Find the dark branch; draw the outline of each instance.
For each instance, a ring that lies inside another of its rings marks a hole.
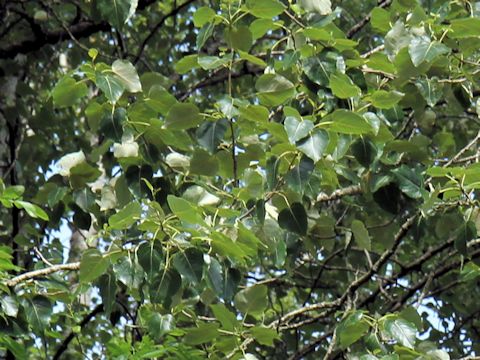
[[[74,339],[75,335],[75,334],[72,330],[67,337],[64,340],[57,350],[52,360],[56,360],[60,359],[61,355],[66,351],[70,342]],[[86,315],[80,323],[79,326],[83,329],[97,314],[102,313],[104,309],[103,304],[100,304],[95,307],[91,312]]]
[[[98,32],[105,31],[109,31],[112,27],[106,22],[97,23],[90,20],[84,20],[73,24],[68,27],[68,31],[62,28],[54,30],[44,30],[37,26],[32,26],[32,30],[33,36],[20,42],[11,44],[4,48],[0,48],[0,59],[14,58],[17,54],[25,54],[36,51],[49,44],[55,44],[61,41],[69,39],[71,35],[76,38],[83,38],[88,37]],[[143,10],[157,0],[143,0],[138,3],[137,11]]]
[[[366,16],[360,21],[356,24],[348,31],[346,36],[350,39],[351,38],[356,34],[369,22],[371,18],[371,14],[369,14]],[[383,8],[388,7],[392,2],[392,0],[383,0],[379,2],[378,7]]]
[[[146,37],[142,43],[134,60],[134,64],[136,64],[139,60],[143,54],[144,51],[147,44],[155,34],[163,25],[168,18],[175,16],[185,7],[194,2],[196,0],[187,0],[186,2],[173,9],[173,10],[163,16],[160,20],[153,28],[150,32],[148,36]]]

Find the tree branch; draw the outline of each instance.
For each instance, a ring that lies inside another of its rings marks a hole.
[[[52,360],[56,360],[60,359],[61,355],[67,350],[69,343],[73,340],[75,336],[75,332],[71,331],[69,334],[63,341],[57,350]],[[83,329],[88,323],[92,319],[98,314],[102,312],[103,312],[104,309],[103,304],[98,304],[92,311],[86,315],[80,323],[79,326]]]
[[[356,24],[348,31],[346,36],[350,39],[351,38],[357,33],[369,22],[371,18],[371,14],[370,13],[366,16]],[[392,0],[383,0],[378,3],[378,7],[383,8],[388,7],[392,2]]]
[[[172,10],[168,13],[163,16],[160,20],[153,28],[150,32],[149,34],[144,40],[140,46],[136,56],[133,62],[135,64],[138,62],[144,51],[147,44],[155,34],[163,25],[168,18],[175,16],[185,7],[197,0],[187,0],[186,2],[180,5]]]
[[[75,263],[60,264],[45,268],[24,273],[4,282],[4,284],[10,287],[16,286],[18,284],[27,280],[51,274],[57,272],[67,270],[79,270],[80,266],[80,262],[73,262]]]
[[[25,54],[36,51],[48,44],[55,44],[61,41],[68,39],[72,36],[76,38],[82,38],[87,37],[101,31],[107,31],[111,29],[111,25],[106,22],[97,23],[90,20],[85,20],[73,24],[68,27],[69,32],[64,28],[52,30],[43,30],[39,27],[32,28],[34,38],[29,38],[0,49],[0,59],[6,59],[13,58],[19,54]],[[142,10],[156,1],[157,0],[143,0],[138,3],[137,11]]]
[[[345,196],[352,195],[357,195],[363,193],[362,189],[360,185],[354,185],[344,188],[336,190],[329,195],[325,193],[320,193],[317,197],[316,201],[318,202],[316,203],[326,202],[336,200]]]

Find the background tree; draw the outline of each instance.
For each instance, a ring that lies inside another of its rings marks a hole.
[[[479,89],[480,7],[476,2],[439,0],[351,1],[308,0],[187,0],[5,1],[0,4],[0,167],[0,232],[0,350],[7,359],[133,359],[164,358],[281,359],[362,357],[366,359],[449,359],[480,353],[478,208],[480,115]]]

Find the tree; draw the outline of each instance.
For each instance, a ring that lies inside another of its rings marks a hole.
[[[340,1],[320,0],[181,0],[5,1],[0,6],[0,78],[1,219],[0,274],[0,350],[6,359],[164,359],[304,359],[358,357],[365,359],[446,359],[478,354],[480,350],[480,243],[477,237],[480,221],[478,206],[480,117],[479,81],[480,15],[478,4],[467,1],[425,0]]]

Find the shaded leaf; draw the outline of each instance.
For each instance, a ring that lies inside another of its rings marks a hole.
[[[173,263],[175,267],[178,271],[188,282],[195,283],[199,283],[202,277],[203,273],[203,267],[204,261],[202,252],[195,248],[189,248],[184,251],[180,251],[173,256]]]
[[[187,103],[177,103],[172,106],[169,110],[165,120],[165,124],[167,128],[174,130],[182,130],[190,128],[195,127],[201,123],[202,117],[197,106],[193,104]]]
[[[268,288],[264,285],[254,285],[246,288],[237,293],[234,299],[234,303],[238,310],[245,314],[250,314],[254,315],[263,312],[267,306],[268,302],[267,292]]]
[[[358,220],[354,220],[351,225],[351,228],[356,241],[360,248],[370,251],[371,249],[371,241],[370,236],[363,222],[362,222]]]
[[[281,228],[294,232],[300,235],[306,235],[307,231],[308,224],[307,219],[307,215],[305,209],[301,203],[292,203],[290,208],[286,208],[281,211],[278,216],[278,222]]]
[[[345,349],[352,344],[356,342],[366,334],[370,327],[364,318],[364,314],[360,311],[355,311],[355,312],[346,317],[338,326],[336,329],[337,343],[340,349]]]

